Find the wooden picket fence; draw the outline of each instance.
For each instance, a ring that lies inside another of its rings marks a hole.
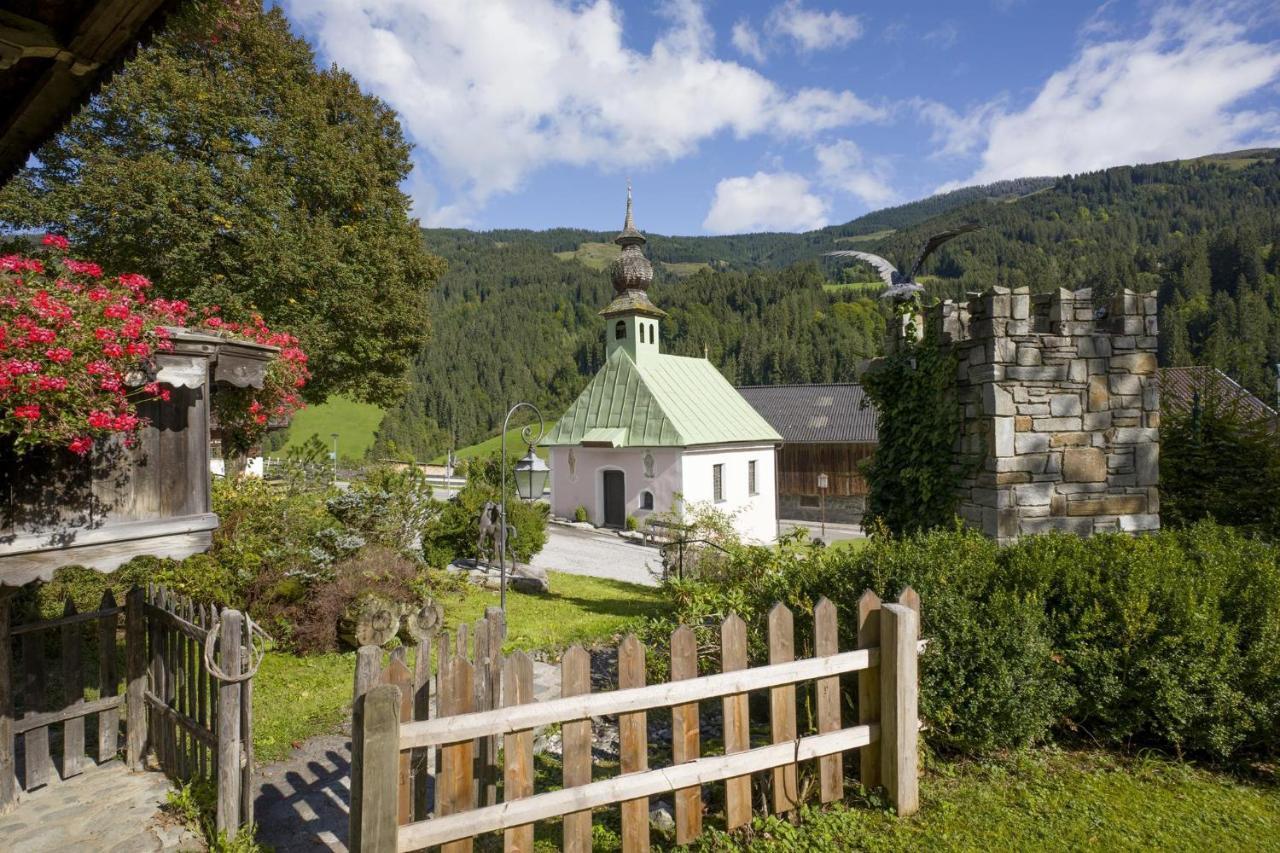
[[[588,652],[575,646],[562,657],[561,698],[534,702],[532,660],[523,652],[501,657],[499,642],[468,660],[464,633],[457,646],[445,638],[435,679],[437,716],[430,716],[429,656],[421,648],[412,678],[402,660],[381,671],[381,649],[368,650],[368,675],[358,681],[352,767],[351,849],[377,853],[412,851],[439,844],[443,853],[470,851],[476,836],[501,830],[506,851],[532,851],[535,821],[563,817],[563,850],[590,851],[592,809],[620,804],[624,851],[641,851],[649,848],[649,797],[673,794],[677,843],[688,843],[702,834],[702,785],[725,782],[725,824],[730,830],[749,823],[752,813],[751,773],[769,773],[772,811],[784,815],[801,805],[799,763],[816,760],[819,798],[826,804],[844,797],[844,752],[859,749],[859,778],[865,787],[883,786],[901,816],[917,811],[919,598],[909,587],[896,603],[883,603],[869,590],[858,602],[856,649],[839,652],[836,607],[824,597],[814,609],[814,658],[795,659],[793,615],[779,602],[768,615],[769,664],[748,669],[746,624],[734,614],[721,624],[721,673],[698,677],[695,633],[683,625],[671,637],[671,682],[645,686],[645,648],[631,635],[618,648],[618,690],[591,694]],[[563,789],[534,793],[534,729],[559,724],[562,733]],[[618,717],[621,774],[592,782],[592,717]],[[671,708],[672,764],[658,769],[649,768],[647,712]],[[722,702],[724,755],[702,755],[700,741],[700,702],[718,699]],[[769,691],[770,744],[751,746],[748,693]],[[857,672],[857,726],[842,721],[840,678]],[[816,733],[798,733],[797,702],[802,697],[816,709]],[[429,799],[431,756],[435,756],[434,804]],[[495,770],[500,764],[502,782],[500,803]],[[500,755],[493,744],[503,738]]]
[[[242,678],[251,638],[240,612],[198,605],[159,586],[132,589],[121,607],[107,590],[97,610],[79,613],[68,598],[62,617],[12,625],[9,598],[0,597],[0,814],[15,805],[20,788],[30,790],[78,775],[91,765],[112,761],[120,750],[120,719],[125,718],[125,767],[144,770],[150,753],[163,772],[181,782],[204,776],[218,781],[217,827],[233,838],[240,826],[253,822],[250,770],[252,766],[251,712],[252,678]],[[224,682],[211,674],[204,660],[204,646],[211,630],[217,628],[221,670],[241,674],[241,681]],[[125,668],[123,694],[117,658],[117,636],[124,627]],[[96,661],[87,660],[86,641],[89,631],[96,636]],[[86,744],[86,721],[95,716],[97,741]],[[61,734],[61,760],[55,768],[51,746]],[[21,776],[15,771],[20,737],[22,761]],[[97,697],[87,695],[86,688],[96,687]],[[222,642],[228,636],[241,642]]]

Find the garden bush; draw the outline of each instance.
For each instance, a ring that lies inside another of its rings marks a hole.
[[[731,610],[749,623],[753,664],[764,663],[764,618],[774,601],[783,601],[796,612],[798,654],[811,647],[807,614],[820,596],[830,597],[841,611],[842,649],[854,646],[856,603],[865,588],[891,600],[910,584],[923,601],[922,635],[931,641],[921,663],[921,713],[931,726],[928,741],[936,749],[973,754],[1031,745],[1057,736],[1124,746],[1147,746],[1221,759],[1244,753],[1273,755],[1280,751],[1280,548],[1207,521],[1187,528],[1136,538],[1115,534],[1084,540],[1061,534],[1032,537],[1002,548],[971,530],[951,529],[899,538],[877,535],[860,551],[819,549],[788,541],[776,550],[738,546],[714,584],[691,580],[666,584],[677,615],[648,625],[647,640],[660,643],[676,621],[695,626],[708,670],[718,661],[716,624]]]

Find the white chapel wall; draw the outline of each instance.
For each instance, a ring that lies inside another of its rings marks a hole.
[[[777,517],[775,475],[775,447],[771,444],[743,446],[715,446],[686,449],[683,464],[683,492],[686,503],[707,502],[727,513],[735,515],[735,526],[743,539],[763,543],[774,542],[777,537]],[[713,491],[713,466],[717,464],[723,464],[723,502],[715,503]],[[756,460],[756,495],[748,494],[748,463]]]
[[[682,486],[681,465],[681,448],[592,448],[555,446],[551,448],[551,506],[554,515],[571,519],[578,506],[586,507],[592,524],[601,525],[604,521],[603,471],[607,469],[623,471],[627,513],[641,522],[651,512],[641,509],[641,493],[648,489],[654,496],[654,512],[669,512]],[[646,454],[652,459],[651,470],[646,464]],[[573,451],[573,466],[569,462],[569,450]]]

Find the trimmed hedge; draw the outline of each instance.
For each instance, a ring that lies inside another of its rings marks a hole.
[[[736,609],[761,633],[765,612],[774,600],[783,600],[800,613],[826,594],[842,612],[842,647],[853,647],[857,598],[868,588],[889,599],[911,584],[923,599],[923,633],[931,642],[922,662],[921,714],[930,722],[929,743],[939,749],[977,754],[1069,736],[1118,745],[1145,745],[1220,758],[1246,753],[1276,755],[1280,750],[1280,548],[1206,521],[1186,529],[1135,538],[1116,534],[1084,539],[1057,534],[1029,538],[1002,548],[976,533],[957,529],[894,539],[874,537],[862,551],[797,551],[792,543],[776,551],[743,548],[734,555],[733,582],[672,584],[679,621],[710,620]]]

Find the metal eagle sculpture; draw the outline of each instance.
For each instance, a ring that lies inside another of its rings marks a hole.
[[[890,300],[896,304],[905,303],[918,294],[924,292],[925,288],[914,280],[927,258],[942,245],[956,237],[980,229],[981,225],[967,224],[954,229],[938,233],[929,238],[909,272],[905,276],[889,261],[875,254],[853,250],[843,250],[827,252],[826,256],[839,257],[850,257],[865,261],[874,267],[887,286],[881,297]]]

